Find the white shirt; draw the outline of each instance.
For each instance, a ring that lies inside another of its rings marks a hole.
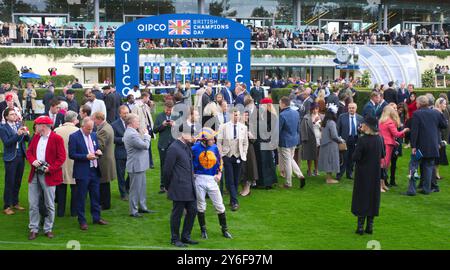
[[[83,133],[82,132],[84,140],[86,145],[86,147],[88,150],[88,152],[94,154],[95,152],[91,152],[91,150],[89,146],[89,140],[93,141],[92,142],[92,147],[94,147],[94,151],[95,151],[95,146],[94,142],[89,134],[87,137],[84,133]],[[98,167],[96,166],[95,165],[95,164],[93,160],[91,160],[90,163],[90,167]]]
[[[135,99],[139,99],[141,96],[141,92],[140,90],[134,91],[134,89],[132,89],[126,94],[131,94],[133,95]]]
[[[103,112],[105,116],[106,119],[107,115],[106,108],[104,101],[102,100],[96,99],[92,102],[87,102],[86,104],[91,107],[91,115],[95,113],[96,112]]]
[[[36,150],[37,156],[36,154],[37,160],[41,161],[45,161],[46,155],[46,146],[47,148],[48,139],[50,134],[49,134],[46,136],[41,135],[41,136],[38,143],[37,148],[37,152]]]

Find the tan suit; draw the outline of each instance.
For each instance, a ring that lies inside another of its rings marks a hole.
[[[237,139],[233,139],[234,137],[234,130],[233,125],[234,125],[231,121],[224,124],[222,124],[219,128],[217,143],[221,156],[226,156],[230,157],[234,155],[235,157],[239,157],[244,161],[246,161],[247,154],[249,142],[248,139],[248,132],[247,127],[243,124],[238,121],[236,129],[237,133]]]
[[[99,149],[102,151],[103,155],[99,159],[99,166],[101,174],[101,178],[100,183],[108,183],[117,177],[116,172],[116,166],[114,152],[114,133],[113,129],[111,125],[106,121],[97,127],[97,137],[99,145]]]
[[[153,127],[154,126],[151,112],[151,108],[146,104],[145,105],[142,101],[138,101],[134,107],[133,106],[132,112],[138,115],[140,123],[139,131],[142,136],[144,134],[143,130],[147,129],[147,126]],[[147,111],[148,116],[147,118],[146,113]]]
[[[55,129],[54,132],[62,137],[64,141],[64,143],[66,154],[66,159],[62,167],[63,175],[63,184],[68,184],[73,185],[77,183],[73,177],[73,169],[74,161],[68,157],[68,152],[69,154],[68,148],[69,136],[73,133],[79,130],[73,123],[68,122],[66,123],[65,123],[61,126]]]
[[[32,89],[31,94],[31,106],[33,111],[37,109],[37,105],[36,100],[37,94],[35,89]],[[25,89],[23,95],[23,107],[27,106],[26,105],[27,89]]]

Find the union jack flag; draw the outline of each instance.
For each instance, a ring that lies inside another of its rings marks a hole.
[[[191,31],[191,27],[190,20],[169,20],[169,35],[184,35],[182,34],[190,35]]]

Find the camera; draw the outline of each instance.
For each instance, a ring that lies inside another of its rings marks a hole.
[[[50,165],[45,161],[40,160],[39,162],[42,164],[40,166],[36,168],[36,172],[39,174],[45,174],[45,170],[49,168]]]

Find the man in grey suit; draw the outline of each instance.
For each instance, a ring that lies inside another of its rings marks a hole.
[[[138,116],[132,113],[127,115],[125,122],[127,128],[124,134],[123,139],[124,144],[127,154],[126,168],[130,177],[129,203],[130,209],[130,217],[142,217],[141,213],[152,213],[153,211],[148,210],[146,204],[146,171],[149,167],[149,158],[148,151],[150,144],[150,136],[147,129],[143,129],[143,137],[139,134],[138,130],[140,123]]]

